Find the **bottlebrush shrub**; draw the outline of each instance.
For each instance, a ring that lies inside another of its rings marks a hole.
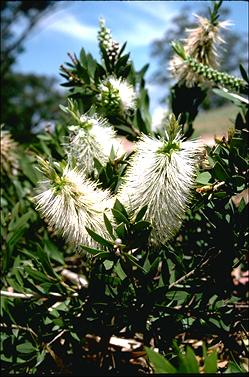
[[[97,61],[82,49],[79,58],[71,55],[72,63],[62,69],[69,91],[68,107],[62,108],[68,117],[68,127],[57,125],[54,133],[44,132],[38,135],[35,145],[18,147],[23,151],[18,161],[18,175],[10,176],[1,171],[3,183],[2,198],[2,264],[3,268],[1,317],[2,367],[6,374],[77,374],[84,369],[88,375],[106,375],[110,374],[133,375],[155,371],[172,372],[225,371],[224,361],[229,361],[228,370],[242,371],[246,352],[245,345],[247,291],[240,281],[238,269],[246,270],[248,243],[248,150],[247,145],[248,99],[241,93],[232,93],[224,88],[212,88],[214,93],[234,103],[238,109],[238,114],[228,135],[215,139],[213,146],[200,148],[200,142],[187,137],[185,125],[187,119],[194,126],[194,118],[203,99],[201,82],[190,88],[179,81],[173,87],[174,98],[166,121],[156,133],[150,127],[149,101],[145,80],[146,67],[137,73],[128,54],[124,54],[125,45],[114,44],[111,35],[102,21],[98,36],[101,62]],[[107,85],[116,102],[111,112],[106,112],[100,96],[103,83],[113,83],[115,79],[117,86]],[[116,145],[116,135],[121,133],[134,141],[134,151],[120,155]],[[215,2],[209,16],[214,20],[221,5]],[[201,342],[203,347],[193,352],[187,345]],[[241,67],[242,79],[248,84],[246,71]],[[124,343],[134,345],[126,351],[122,352]],[[205,365],[197,365],[195,353]],[[151,347],[158,349],[161,356],[152,352]],[[236,271],[236,278],[233,285],[232,275]],[[40,155],[40,164],[36,160],[36,154]],[[143,345],[150,362],[144,356]],[[15,158],[14,153],[11,158],[11,167]],[[193,69],[187,63],[185,69]]]

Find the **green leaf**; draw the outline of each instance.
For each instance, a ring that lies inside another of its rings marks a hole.
[[[163,260],[162,263],[162,268],[161,275],[164,285],[169,285],[170,274],[169,269],[168,263],[167,260]]]
[[[83,78],[84,83],[89,84],[90,84],[90,79],[87,69],[83,67],[80,65],[79,64],[77,71],[78,75],[82,80]]]
[[[86,227],[85,227],[90,236],[97,242],[104,246],[113,248],[113,244],[109,241],[105,239],[90,229]]]
[[[134,224],[133,229],[135,231],[141,231],[146,230],[151,227],[151,226],[150,222],[146,221],[142,221],[144,220],[140,221]]]
[[[173,374],[177,373],[177,371],[175,367],[160,354],[147,347],[145,347],[145,350],[149,359],[149,361],[153,366],[154,372],[157,374],[169,373]]]
[[[50,258],[62,264],[64,264],[64,258],[62,253],[58,248],[56,244],[55,244],[49,239],[47,233],[44,237],[44,251],[49,257]]]
[[[80,55],[80,60],[82,64],[83,67],[86,68],[87,68],[87,62],[88,64],[87,57],[87,56],[85,52],[84,48],[81,48]]]
[[[54,269],[51,264],[50,260],[48,256],[44,251],[44,250],[38,248],[35,255],[37,259],[39,259],[44,270],[49,276],[54,278],[58,280],[59,279],[60,279],[59,275],[54,271]]]
[[[98,63],[97,62],[95,71],[95,75],[94,79],[96,83],[98,82],[100,78],[104,77],[106,74],[106,72],[103,66]]]
[[[232,178],[232,182],[238,187],[239,187],[245,184],[246,181],[245,177],[238,175],[233,175]]]
[[[150,267],[149,271],[146,273],[146,277],[150,279],[150,278],[152,279],[154,277],[158,270],[158,266],[161,259],[160,257],[157,257],[153,262]]]
[[[241,365],[239,365],[236,363],[232,361],[230,361],[228,365],[228,367],[225,371],[224,373],[247,373],[246,369]]]
[[[121,265],[119,261],[118,262],[115,266],[115,271],[120,279],[123,280],[127,277],[126,273],[124,271],[121,266]]]
[[[97,170],[99,175],[100,173],[101,175],[102,170],[103,172],[104,167],[99,161],[98,159],[94,158],[94,166]]]
[[[131,263],[139,269],[146,273],[146,272],[143,267],[139,265],[138,261],[134,256],[127,253],[122,254],[125,255],[126,258],[130,260]]]
[[[106,228],[108,231],[108,232],[111,236],[114,241],[115,239],[115,237],[113,233],[113,228],[111,223],[107,216],[106,216],[104,212],[104,215],[103,215]]]
[[[209,172],[202,172],[197,175],[196,182],[200,184],[207,185],[209,182],[212,176],[211,175]]]
[[[127,42],[125,42],[120,49],[120,50],[117,57],[119,58],[122,54],[127,44]]]
[[[31,164],[31,162],[25,155],[21,155],[23,156],[19,159],[20,166],[22,171],[29,180],[34,184],[36,184],[40,176],[37,170],[35,169],[33,164]]]
[[[215,88],[211,90],[217,95],[229,100],[229,101],[233,102],[236,106],[240,106],[241,104],[241,102],[247,102],[246,98],[243,98],[242,96],[228,92],[227,92],[223,89],[217,89]]]
[[[178,291],[173,290],[175,291],[170,291],[166,293],[166,297],[170,299],[171,300],[181,301],[185,301],[185,300],[188,296],[189,295],[188,292],[180,290]]]
[[[72,338],[79,342],[80,342],[80,337],[79,339],[78,335],[74,332],[69,333],[71,334]]]
[[[118,210],[117,210],[113,208],[112,211],[114,217],[117,222],[117,224],[124,223],[128,224],[128,225],[130,224],[128,219],[123,215],[123,213]]]
[[[213,194],[214,197],[221,198],[225,198],[227,195],[228,194],[224,191],[220,191],[222,192],[217,192]]]
[[[142,114],[140,109],[137,109],[136,116],[136,124],[138,129],[142,132],[146,134],[149,134],[150,131],[149,126],[143,118]]]
[[[87,55],[88,59],[88,66],[87,64],[88,71],[91,77],[94,78],[95,73],[97,64],[95,59],[94,59],[90,53]]]
[[[249,81],[249,79],[246,71],[242,65],[241,63],[240,66],[239,66],[242,78],[247,82]]]
[[[144,216],[147,210],[148,206],[147,205],[143,207],[142,207],[137,214],[135,219],[135,223],[141,220]]]
[[[246,203],[243,197],[242,197],[239,204],[238,208],[238,212],[241,213],[244,209],[246,207]]]
[[[25,266],[25,270],[31,278],[33,278],[36,283],[39,282],[51,282],[51,281],[45,274],[40,271],[38,271],[28,266]]]
[[[19,241],[22,237],[25,230],[26,229],[21,228],[19,229],[17,229],[13,232],[9,233],[6,240],[8,247],[8,248],[12,250],[14,247]]]
[[[29,211],[21,216],[21,217],[14,221],[10,221],[12,222],[9,224],[9,230],[11,231],[17,229],[19,229],[26,226],[33,213],[33,210],[29,210]]]
[[[133,136],[135,139],[137,135],[136,134],[130,127],[123,125],[119,125],[119,124],[115,126],[117,129],[123,131],[125,134]]]
[[[42,350],[44,351],[41,351],[41,352],[37,354],[37,364],[36,362],[35,367],[39,366],[43,361],[45,359],[46,355],[46,351]]]
[[[130,53],[126,54],[119,58],[116,64],[115,69],[116,72],[119,73],[121,67],[125,67],[127,64],[129,57],[130,54],[128,54]]]
[[[116,200],[113,208],[118,211],[122,213],[126,218],[128,221],[129,219],[129,217],[124,206],[123,205],[117,198]]]
[[[93,248],[83,245],[81,245],[82,248],[88,252],[93,255],[96,255],[102,252],[100,249],[97,249]]]
[[[109,270],[113,267],[114,263],[113,261],[109,260],[105,260],[103,263],[106,270]]]
[[[115,231],[119,238],[123,239],[126,235],[127,231],[126,233],[126,228],[124,223],[120,223],[116,228]]]
[[[31,353],[35,351],[36,351],[36,349],[30,342],[26,341],[25,343],[20,344],[16,346],[16,350],[21,353]]]
[[[187,346],[185,354],[181,353],[179,355],[180,363],[179,372],[184,373],[188,373],[199,374],[199,367],[197,359],[195,354],[191,347]]]
[[[221,164],[217,161],[215,164],[213,169],[215,174],[216,178],[221,181],[224,181],[230,178],[229,175]]]
[[[148,69],[150,64],[148,63],[146,64],[142,67],[140,71],[137,72],[138,81],[139,80],[143,79],[143,78]]]
[[[204,369],[205,373],[217,373],[217,352],[216,350],[211,353],[212,354],[207,355],[204,359]]]

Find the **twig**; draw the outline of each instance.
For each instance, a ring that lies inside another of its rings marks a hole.
[[[78,274],[66,269],[63,269],[61,273],[62,276],[71,281],[74,283],[78,283],[77,284],[78,289],[85,288],[89,287],[88,286],[88,282],[85,278],[78,275]]]
[[[12,292],[4,291],[1,290],[0,293],[1,296],[4,296],[12,298],[30,299],[31,298],[43,298],[49,296],[60,297],[64,297],[64,295],[62,295],[56,292],[50,292],[47,296],[46,294],[42,295],[38,294],[28,294]],[[78,293],[76,292],[71,295],[71,296],[76,297],[78,296]]]
[[[2,291],[1,289],[1,296],[4,296],[12,298],[17,298],[28,299],[36,296],[33,294],[17,293],[6,291]]]
[[[181,283],[186,280],[191,276],[195,274],[197,270],[199,272],[210,260],[212,256],[212,255],[208,257],[208,258],[198,265],[192,270],[185,275],[183,276],[173,283],[169,285],[169,289],[170,289],[176,286],[180,283]],[[218,256],[221,252],[222,251],[219,251],[216,256]]]
[[[63,330],[57,335],[48,343],[47,342],[47,347],[48,347],[59,338],[67,331],[69,330],[64,330],[66,329]]]
[[[31,328],[18,325],[13,324],[9,325],[8,325],[4,323],[0,323],[0,328],[8,328],[22,330],[30,332],[33,336],[37,338],[38,336]]]

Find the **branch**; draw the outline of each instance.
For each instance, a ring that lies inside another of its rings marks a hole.
[[[50,292],[47,296],[46,294],[42,295],[38,294],[29,294],[12,292],[4,291],[1,290],[0,293],[1,297],[2,296],[13,298],[29,299],[32,298],[43,298],[49,296],[59,297],[63,297],[65,296],[56,292]],[[71,296],[76,297],[78,296],[78,293],[76,292],[71,295]]]
[[[4,323],[0,323],[0,328],[8,328],[22,330],[26,331],[30,333],[35,337],[37,338],[38,336],[31,328],[18,325],[12,324],[8,325]]]
[[[192,270],[183,276],[173,283],[169,285],[169,289],[173,288],[174,287],[188,279],[189,277],[194,275],[197,271],[199,273],[202,268],[206,265],[208,264],[208,263],[211,259],[213,255],[210,255],[208,258],[199,264]],[[222,251],[218,251],[216,258],[221,252]]]
[[[58,334],[48,343],[47,344],[46,346],[48,347],[59,338],[66,332],[69,330],[64,330],[66,329],[63,330]]]
[[[6,291],[2,291],[1,289],[1,296],[4,296],[12,298],[18,298],[27,299],[31,298],[35,296],[34,294],[29,294],[17,293]]]
[[[83,277],[82,277],[75,273],[69,270],[65,269],[63,269],[61,273],[62,276],[67,279],[77,284],[78,289],[85,288],[89,287],[88,286],[88,281]]]

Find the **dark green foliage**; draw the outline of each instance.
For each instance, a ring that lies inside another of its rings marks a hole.
[[[1,99],[1,107],[5,109],[1,114],[1,123],[5,124],[7,128],[11,130],[13,135],[18,141],[25,142],[30,142],[34,140],[34,133],[39,132],[42,128],[54,126],[55,122],[63,119],[62,115],[59,110],[58,103],[62,103],[65,101],[62,95],[58,90],[54,89],[56,82],[55,78],[49,78],[42,76],[36,76],[32,74],[15,74],[11,72],[2,77],[1,84],[5,89],[4,94]]]

